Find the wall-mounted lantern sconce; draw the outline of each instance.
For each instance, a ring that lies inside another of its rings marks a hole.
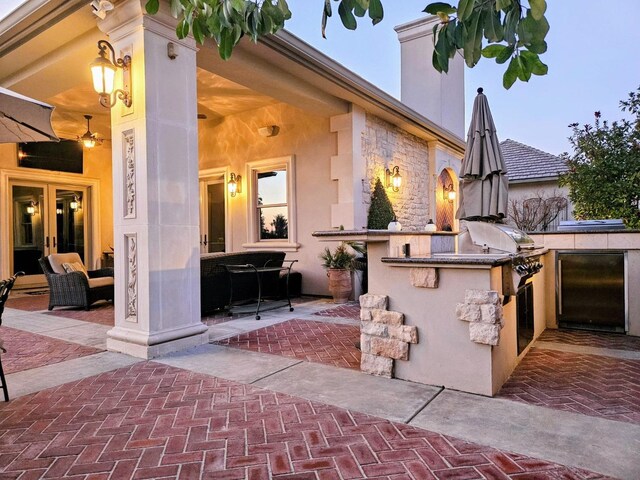
[[[92,133],[90,130],[90,121],[93,117],[90,115],[84,115],[84,117],[87,121],[87,131],[80,137],[78,137],[78,141],[82,143],[87,148],[92,148],[97,145],[101,145],[103,140],[98,138],[96,134]]]
[[[29,202],[26,207],[26,213],[31,216],[34,216],[36,213],[36,208],[38,205],[38,203],[32,200],[32,201]]]
[[[231,197],[235,197],[237,193],[242,193],[242,177],[231,172],[230,177],[228,184],[228,190]]]
[[[391,170],[387,168],[385,172],[386,182],[386,188],[392,188],[393,192],[398,192],[402,184],[402,177],[399,172],[399,166],[394,166]]]
[[[72,211],[76,212],[77,211],[81,208],[80,199],[80,197],[78,195],[74,194],[73,200],[69,203],[69,207]]]
[[[100,96],[100,104],[107,108],[112,108],[116,103],[118,99],[122,100],[125,106],[131,107],[132,103],[130,88],[130,78],[131,56],[125,54],[124,58],[116,58],[114,49],[108,41],[104,40],[98,41],[99,55],[91,64],[91,69],[94,89]],[[115,74],[118,67],[123,69],[123,89],[114,90],[115,86]],[[107,58],[107,49],[111,55],[111,59]]]
[[[443,200],[447,200],[451,203],[455,202],[456,196],[456,192],[454,189],[453,184],[450,184],[446,186],[443,186]]]

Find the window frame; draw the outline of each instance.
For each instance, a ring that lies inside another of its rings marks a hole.
[[[247,210],[247,242],[241,246],[247,249],[280,249],[286,251],[297,251],[300,245],[297,241],[296,214],[295,157],[291,155],[250,162],[246,164],[246,177],[248,181]],[[261,239],[259,228],[258,185],[258,174],[276,169],[285,170],[287,174],[287,182],[286,203],[288,219],[288,239]]]

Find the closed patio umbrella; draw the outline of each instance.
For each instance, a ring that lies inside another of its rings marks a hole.
[[[483,89],[479,87],[477,96],[474,102],[471,121],[469,129],[465,154],[462,163],[460,174],[460,205],[456,217],[465,220],[499,221],[507,216],[508,206],[508,182],[504,160],[500,148],[495,126],[486,97],[483,93]]]
[[[51,127],[51,115],[54,107],[49,105],[0,87],[0,143],[12,143],[46,141],[60,141]]]

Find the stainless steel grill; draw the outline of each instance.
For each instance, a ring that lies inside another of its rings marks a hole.
[[[481,222],[466,222],[467,230],[459,235],[458,242],[458,253],[465,256],[476,255],[480,258],[484,255],[496,256],[501,254],[510,257],[511,261],[503,267],[503,294],[508,297],[517,293],[533,275],[539,272],[543,266],[540,260],[544,248],[535,245],[533,239],[526,233],[516,228],[506,225]]]

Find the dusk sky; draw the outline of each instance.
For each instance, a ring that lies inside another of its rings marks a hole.
[[[640,44],[640,29],[637,24],[640,14],[640,0],[620,0],[612,3],[599,0],[549,0],[547,16],[552,26],[548,37],[549,51],[541,59],[550,66],[547,77],[533,77],[528,84],[517,83],[507,92],[502,87],[503,66],[496,65],[493,60],[483,59],[477,67],[466,70],[466,93],[467,119],[478,86],[484,87],[501,140],[510,138],[555,154],[569,150],[570,122],[591,123],[596,110],[601,111],[605,119],[617,119],[623,117],[618,107],[619,101],[640,86],[640,57],[636,50]],[[426,0],[384,0],[385,20],[373,28],[367,19],[362,19],[356,32],[347,31],[341,26],[337,12],[330,21],[327,40],[322,39],[320,31],[322,0],[288,0],[294,16],[287,26],[288,30],[392,95],[400,97],[400,64],[399,45],[393,27],[424,15],[421,11],[430,1]],[[0,0],[0,18],[22,2],[18,0]]]

